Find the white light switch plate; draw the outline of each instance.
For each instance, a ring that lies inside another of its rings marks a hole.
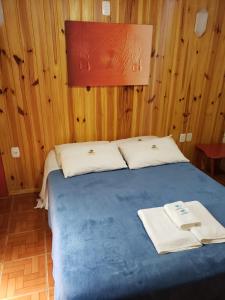
[[[181,143],[185,142],[186,138],[186,134],[180,134],[179,142]]]
[[[19,147],[12,147],[11,150],[11,154],[13,158],[19,158],[20,156],[20,152]]]
[[[102,14],[106,16],[110,16],[110,1],[102,1]]]
[[[192,133],[187,133],[186,137],[186,141],[189,142],[191,142],[192,138]]]

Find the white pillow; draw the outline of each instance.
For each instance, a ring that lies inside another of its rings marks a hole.
[[[182,162],[190,162],[182,153],[179,149],[172,137],[168,136],[170,137],[157,138],[150,140],[135,142],[122,143],[119,147],[130,169],[135,169],[150,166],[162,165],[162,164]]]
[[[111,141],[111,143],[116,144],[119,146],[120,144],[128,142],[139,141],[150,140],[154,138],[158,138],[155,136],[136,136],[138,137],[134,137],[123,139],[122,139]]]
[[[74,147],[78,147],[86,145],[88,146],[102,144],[107,144],[110,142],[108,141],[93,141],[89,142],[88,142],[70,143],[58,145],[55,145],[56,158],[59,166],[61,168],[62,165],[61,160],[61,151],[66,150],[71,151],[69,150],[73,151]]]
[[[108,143],[110,144],[88,145],[84,145],[79,147],[75,147],[71,150],[72,149],[65,149],[61,151],[61,156],[62,168],[65,178],[77,175],[93,172],[97,172],[117,169],[128,168],[121,154],[118,149],[117,145],[115,145]]]

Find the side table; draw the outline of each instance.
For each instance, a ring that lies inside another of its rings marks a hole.
[[[204,166],[204,157],[208,158],[210,161],[210,174],[213,178],[215,175],[215,170],[217,161],[219,161],[224,158],[225,158],[225,144],[198,144],[197,146],[196,144],[197,151],[198,149],[200,167],[201,169],[205,169]]]

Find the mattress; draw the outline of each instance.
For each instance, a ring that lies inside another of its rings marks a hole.
[[[53,236],[52,256],[53,260],[53,274],[55,282],[55,299],[59,300],[143,299],[208,299],[224,299],[225,291],[225,244],[212,244],[197,249],[162,255],[158,255],[141,222],[137,215],[138,209],[161,206],[167,203],[179,200],[187,201],[198,200],[225,226],[225,188],[194,167],[189,163],[180,163],[134,170],[128,169],[82,175],[64,179],[61,169],[51,172],[48,177],[49,199],[49,224],[52,230]]]

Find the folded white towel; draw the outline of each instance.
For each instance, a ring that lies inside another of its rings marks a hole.
[[[152,241],[156,249],[159,254],[163,254],[171,252],[175,252],[185,250],[196,248],[202,246],[202,245],[190,231],[185,231],[178,228],[171,220],[167,215],[163,207],[159,207],[155,208],[143,209],[138,211],[138,215],[143,223],[145,229]]]
[[[201,226],[196,227],[192,227],[190,230],[196,237],[200,242],[204,244],[219,243],[225,242],[225,229],[212,215],[200,202],[196,201],[192,201],[190,202],[186,202],[186,204],[191,211],[193,211],[196,216],[200,221],[201,222]]]
[[[195,215],[187,206],[184,202],[180,201],[178,201],[164,205],[164,208],[167,214],[174,223],[181,229],[187,230],[194,226],[199,226],[201,223],[199,219]]]

